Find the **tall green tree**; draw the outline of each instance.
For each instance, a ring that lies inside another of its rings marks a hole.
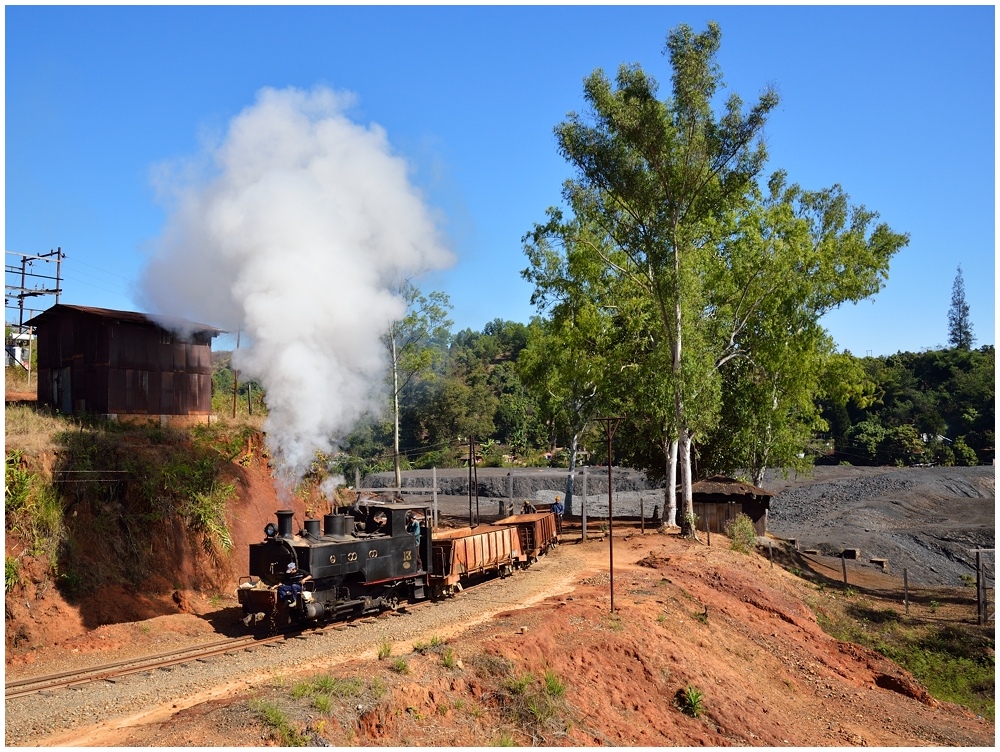
[[[565,222],[560,211],[550,208],[548,222],[536,228],[522,239],[530,265],[521,275],[536,286],[531,301],[546,318],[536,319],[529,331],[528,342],[519,359],[518,364],[523,380],[544,396],[554,423],[566,429],[569,442],[569,468],[565,490],[567,511],[572,509],[574,489],[573,482],[580,439],[601,407],[607,405],[611,324],[616,275],[603,260],[614,253],[600,227],[578,216]]]
[[[835,353],[834,343],[818,323],[825,313],[846,302],[855,302],[878,292],[887,276],[889,260],[909,239],[877,221],[878,214],[851,204],[840,186],[816,192],[787,185],[781,170],[769,178],[767,195],[755,189],[720,226],[719,244],[707,267],[705,326],[723,382],[724,420],[714,435],[716,469],[748,469],[759,486],[767,466],[796,467],[806,459],[800,456],[814,431],[826,427],[816,403],[826,388],[844,391],[852,386],[832,386],[827,364]]]
[[[963,273],[959,264],[953,285],[951,302],[948,314],[948,320],[949,342],[953,348],[964,350],[970,350],[975,341],[970,316],[970,310],[966,300]]]
[[[702,368],[685,369],[685,359],[702,359],[698,350],[685,351],[685,338],[695,336],[684,315],[697,315],[704,277],[698,273],[711,239],[711,220],[741,198],[765,161],[764,145],[756,142],[769,112],[778,104],[777,95],[769,88],[745,114],[741,98],[731,94],[720,117],[713,112],[712,102],[723,81],[716,59],[722,35],[718,25],[712,21],[705,32],[697,35],[685,24],[669,32],[665,49],[672,66],[672,97],[657,99],[658,84],[637,65],[619,67],[615,86],[600,69],[584,80],[585,98],[592,111],[588,118],[573,113],[555,129],[561,154],[577,169],[578,178],[567,183],[564,196],[576,212],[594,215],[626,257],[617,270],[631,279],[653,302],[659,317],[658,338],[670,344],[673,383],[673,424],[682,468],[685,534],[693,532],[690,460],[691,437],[701,417],[688,400],[709,392],[697,379],[706,371]],[[672,467],[670,485],[677,468]]]
[[[401,487],[400,438],[400,397],[417,376],[432,377],[435,363],[441,358],[450,335],[451,322],[446,315],[451,306],[448,296],[441,292],[433,292],[426,296],[409,280],[401,280],[395,292],[406,300],[407,312],[403,318],[392,322],[382,339],[389,357],[389,375],[391,410],[393,421],[393,461],[396,486]]]

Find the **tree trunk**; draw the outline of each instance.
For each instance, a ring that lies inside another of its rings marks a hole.
[[[666,476],[667,480],[665,492],[665,509],[664,524],[670,526],[677,525],[677,495],[676,491],[677,485],[678,442],[676,438],[671,440],[665,448],[667,468]]]
[[[395,482],[397,488],[401,488],[401,474],[399,444],[399,412],[398,357],[396,347],[395,337],[391,338],[391,355],[393,386],[393,413],[394,429],[393,433],[394,441],[394,460]]]
[[[682,484],[682,502],[683,508],[682,535],[688,538],[696,538],[695,518],[693,505],[691,465],[690,459],[691,453],[691,437],[688,429],[684,427],[680,432],[679,452],[680,457]]]

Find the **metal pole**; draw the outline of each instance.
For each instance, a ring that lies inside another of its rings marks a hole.
[[[468,491],[469,513],[469,524],[470,528],[473,527],[472,498],[472,472],[473,450],[473,440],[470,434],[469,441],[468,468]]]
[[[613,494],[612,471],[612,441],[621,419],[620,417],[612,418],[597,418],[597,420],[604,424],[607,440],[608,482],[608,504],[609,554],[609,569],[610,603],[611,612],[614,613],[614,580],[613,557]]]
[[[57,265],[56,274],[56,280],[55,303],[59,305],[59,301],[61,282],[61,258],[64,256],[61,252],[61,247],[57,247],[56,254],[56,261]]]
[[[478,470],[475,449],[475,443],[473,440],[473,454],[472,458],[473,466],[473,473],[475,488],[476,512],[476,523],[477,527],[481,523],[480,516],[478,488]]]

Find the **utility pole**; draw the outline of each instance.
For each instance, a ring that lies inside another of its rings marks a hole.
[[[612,474],[612,440],[622,418],[618,417],[607,417],[595,419],[604,425],[607,441],[608,481],[608,511],[609,551],[610,610],[614,614],[614,581],[613,558],[613,497]]]
[[[6,255],[20,257],[19,264],[5,263],[5,275],[19,274],[19,284],[7,284],[5,278],[5,310],[18,309],[18,342],[23,341],[25,332],[25,298],[53,295],[58,305],[61,292],[61,260],[66,257],[59,247],[46,253],[34,255],[11,251],[6,251]],[[55,276],[34,271],[34,261],[42,261],[46,263],[56,262],[56,271]],[[16,362],[28,372],[30,384],[30,366],[31,340],[29,331],[28,344],[28,361],[27,365],[19,358],[15,358]],[[28,287],[29,280],[54,280],[55,288],[40,287],[36,284],[32,287]],[[13,358],[16,351],[12,345],[5,343],[5,347]],[[11,305],[11,299],[17,299],[17,306]],[[30,318],[35,309],[27,309]]]

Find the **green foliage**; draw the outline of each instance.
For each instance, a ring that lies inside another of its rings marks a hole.
[[[16,450],[6,452],[5,459],[5,513],[8,518],[24,509],[28,503],[28,496],[31,489],[32,476],[23,464],[23,452]]]
[[[392,650],[392,644],[387,641],[383,641],[379,646],[377,656],[380,661],[391,656]]]
[[[20,572],[20,563],[18,559],[11,556],[5,555],[5,592],[9,592],[21,583]]]
[[[953,448],[956,464],[964,466],[973,466],[978,464],[978,458],[975,451],[966,443],[964,436],[959,436],[954,443]]]
[[[410,673],[410,668],[408,662],[403,657],[397,657],[390,663],[390,669],[398,674],[405,675]]]
[[[741,553],[748,554],[752,552],[756,549],[757,537],[757,532],[750,517],[745,514],[741,513],[735,519],[726,524],[726,534],[730,539],[730,548]]]
[[[675,705],[684,713],[692,717],[697,718],[701,717],[705,712],[704,701],[704,693],[692,685],[688,684],[683,689],[679,690],[675,698]]]
[[[912,673],[936,699],[961,705],[993,721],[995,712],[995,640],[992,631],[964,622],[944,624],[902,616],[893,609],[879,609],[852,600],[842,613],[826,610],[818,615],[820,627],[839,640],[851,642],[876,650]]]
[[[251,709],[259,716],[262,721],[272,729],[276,740],[281,746],[292,747],[306,746],[308,741],[306,736],[293,727],[284,711],[273,703],[261,700],[252,700],[250,704]]]
[[[457,667],[458,661],[453,649],[447,648],[441,653],[441,664],[446,668],[453,669]]]

